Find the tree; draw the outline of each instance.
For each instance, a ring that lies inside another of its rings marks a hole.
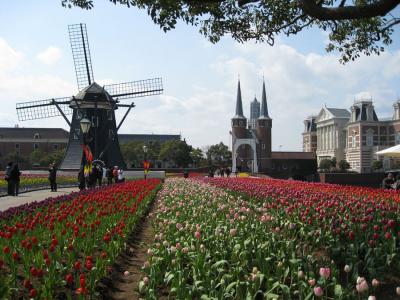
[[[329,171],[331,167],[331,160],[329,159],[322,159],[319,164],[319,169],[323,171]]]
[[[207,159],[208,160],[210,164],[218,165],[219,166],[227,165],[231,163],[231,159],[232,155],[227,146],[221,142],[218,144],[216,144],[209,147],[206,153]]]
[[[192,161],[190,154],[193,148],[187,144],[186,141],[171,140],[166,142],[162,144],[159,155],[160,160],[173,162],[177,167],[187,167]]]
[[[154,163],[158,158],[160,151],[161,146],[159,142],[155,142],[151,141],[146,143],[139,141],[132,141],[121,145],[121,151],[124,158],[128,163],[128,165],[133,166],[139,166],[143,163],[144,159],[144,155],[143,146],[146,145],[147,149],[146,159]]]
[[[383,164],[382,161],[376,160],[372,162],[372,169],[376,171],[377,170],[379,170],[383,168]]]
[[[218,42],[224,35],[229,34],[236,40],[240,42],[255,40],[273,45],[277,35],[282,34],[288,36],[295,35],[305,29],[315,27],[329,32],[329,43],[326,48],[328,52],[336,50],[340,52],[342,63],[356,59],[362,53],[367,55],[378,54],[384,50],[384,46],[391,44],[395,26],[400,24],[400,18],[391,12],[400,4],[400,0],[358,0],[354,1],[344,0],[337,1],[329,0],[289,0],[285,1],[267,0],[205,0],[201,1],[189,0],[108,0],[115,4],[119,3],[128,7],[132,6],[141,9],[146,9],[148,14],[156,24],[166,32],[174,28],[179,20],[191,25],[199,27],[199,31],[213,43]],[[62,6],[71,8],[75,6],[90,10],[93,6],[93,0],[61,0]]]
[[[195,167],[199,167],[197,166],[205,159],[204,154],[202,150],[198,148],[194,148],[190,153],[191,158],[193,163]]]
[[[330,159],[331,163],[331,167],[333,168],[336,168],[337,162],[336,157],[332,157],[331,161]]]
[[[344,172],[348,170],[349,168],[350,170],[350,165],[346,160],[343,160],[339,161],[338,165],[340,170]]]

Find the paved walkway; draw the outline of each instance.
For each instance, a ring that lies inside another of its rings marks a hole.
[[[71,188],[59,188],[57,192],[52,192],[49,190],[42,190],[24,193],[20,194],[17,197],[11,196],[0,197],[0,211],[3,211],[9,208],[36,201],[40,201],[45,199],[49,197],[52,197],[67,194],[73,191],[77,191],[79,190],[76,186]]]

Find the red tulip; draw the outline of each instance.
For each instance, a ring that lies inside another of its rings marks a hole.
[[[29,297],[31,298],[35,298],[37,294],[36,290],[33,288],[29,291]]]
[[[72,286],[73,282],[73,275],[70,273],[69,273],[65,276],[65,280],[69,286]]]

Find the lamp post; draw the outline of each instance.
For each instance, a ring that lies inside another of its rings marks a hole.
[[[143,168],[144,166],[144,179],[148,178],[147,177],[148,166],[147,159],[147,153],[148,149],[146,145],[143,145],[144,159]]]
[[[86,144],[85,136],[86,136],[89,131],[91,127],[91,123],[89,119],[85,118],[82,118],[80,122],[81,129],[84,136],[84,144]]]

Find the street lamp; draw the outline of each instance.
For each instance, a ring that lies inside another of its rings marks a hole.
[[[80,183],[79,184],[80,188],[84,189],[85,187],[85,179],[88,175],[89,174],[85,173],[90,171],[91,170],[87,169],[86,164],[89,166],[91,153],[89,147],[87,146],[88,142],[87,135],[89,131],[91,126],[91,122],[85,117],[80,120],[80,126],[82,131],[83,141],[83,154],[85,158],[86,163],[85,164],[81,170],[82,174],[79,175],[80,180],[79,178]]]
[[[86,135],[89,131],[91,127],[91,123],[89,119],[85,118],[82,118],[80,122],[81,129],[83,134]]]

